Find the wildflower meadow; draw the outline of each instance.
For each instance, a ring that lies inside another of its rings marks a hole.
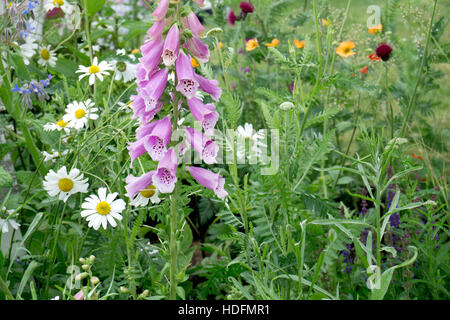
[[[0,300],[448,300],[450,296],[449,190],[450,32],[448,25],[450,2],[442,0],[59,0],[0,0]]]

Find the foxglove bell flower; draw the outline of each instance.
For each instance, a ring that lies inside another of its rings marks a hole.
[[[219,100],[222,93],[222,89],[218,86],[219,82],[216,80],[210,80],[203,77],[197,74],[194,75],[196,81],[199,83],[199,86],[201,90],[211,95],[211,96],[215,101]]]
[[[156,21],[159,21],[165,18],[169,5],[169,0],[159,0],[159,1],[158,5],[156,9],[152,14],[155,18]]]
[[[213,164],[217,162],[216,159],[219,148],[217,144],[213,141],[204,136],[202,132],[199,131],[192,128],[186,128],[186,137],[188,141],[192,146],[196,152],[200,154],[203,161],[207,164]]]
[[[139,83],[144,81],[148,81],[153,74],[156,70],[161,60],[161,56],[163,51],[163,42],[160,38],[159,40],[152,40],[141,46],[141,50],[143,57],[139,59],[140,63],[137,66],[137,71],[136,75]]]
[[[148,35],[150,40],[156,40],[161,38],[165,26],[166,20],[167,19],[163,19],[159,21],[156,21],[151,28],[147,31],[147,35]]]
[[[160,98],[166,86],[168,77],[168,69],[161,69],[153,75],[146,85],[142,88],[138,88],[138,94],[144,99],[145,107],[146,112],[153,110],[157,105]]]
[[[198,37],[203,37],[205,29],[205,27],[203,26],[194,12],[191,12],[186,18],[182,18],[182,22],[185,29],[190,29],[195,36]]]
[[[210,54],[208,46],[202,42],[199,38],[195,37],[192,37],[186,41],[186,45],[185,46],[199,61],[203,63],[207,63],[209,60]]]
[[[127,186],[125,188],[127,192],[127,196],[131,199],[133,199],[137,194],[151,186],[153,182],[152,181],[153,177],[156,172],[157,171],[153,170],[146,173],[139,177],[134,177],[133,175],[129,175],[126,179]]]
[[[188,105],[191,112],[195,120],[200,121],[205,131],[206,135],[210,135],[216,124],[219,117],[219,114],[215,111],[215,107],[213,103],[207,104],[203,104],[200,100],[196,98],[188,99]]]
[[[176,71],[178,82],[176,90],[180,92],[188,99],[190,99],[194,97],[197,90],[200,84],[195,80],[193,66],[192,68],[191,59],[182,51],[180,51],[178,58],[176,62]]]
[[[137,133],[137,139],[143,139],[145,148],[151,157],[155,161],[160,161],[163,157],[167,150],[166,147],[170,141],[172,124],[169,115],[161,120],[155,121],[149,124],[147,124],[148,128],[144,125],[140,127]]]
[[[202,185],[207,188],[215,192],[215,193],[219,198],[224,199],[228,194],[224,188],[225,179],[218,174],[212,172],[206,169],[198,167],[194,167],[186,167],[191,174],[194,179]]]
[[[145,102],[143,98],[139,96],[134,95],[130,97],[130,98],[132,102],[132,108],[134,112],[133,117],[134,118],[138,118],[144,123],[152,121],[156,114],[161,110],[163,106],[163,102],[158,102],[156,106],[152,109],[146,111],[146,107]]]
[[[157,171],[152,180],[154,185],[159,189],[161,193],[170,193],[174,190],[177,179],[176,172],[177,174],[177,158],[176,153],[173,148],[172,148],[167,151],[162,159],[158,164]]]
[[[174,65],[178,55],[179,50],[180,38],[180,33],[177,24],[175,23],[170,29],[167,35],[164,45],[162,56],[163,61],[166,66],[170,66]]]

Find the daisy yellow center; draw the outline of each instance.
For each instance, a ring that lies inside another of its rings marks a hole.
[[[59,189],[64,192],[68,192],[73,189],[74,184],[72,180],[68,178],[63,178],[59,180],[58,185]]]
[[[150,185],[145,189],[141,191],[140,192],[140,193],[143,197],[148,198],[152,197],[155,193],[156,191],[156,187],[154,185]]]
[[[54,0],[53,3],[55,5],[59,5],[60,6],[64,5],[64,0]]]
[[[111,206],[106,201],[102,201],[97,204],[96,209],[97,212],[102,215],[107,215],[109,214],[111,210]]]
[[[80,119],[84,117],[86,113],[87,112],[83,109],[79,109],[75,111],[75,117],[78,119]]]
[[[89,73],[92,74],[98,73],[100,70],[100,69],[97,65],[93,65],[89,67]]]
[[[44,48],[41,52],[40,54],[41,58],[45,60],[49,60],[50,58],[50,53],[48,49]]]
[[[64,122],[63,120],[59,120],[56,124],[60,127],[64,127],[67,126],[68,122]]]

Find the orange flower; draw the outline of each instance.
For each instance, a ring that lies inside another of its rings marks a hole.
[[[276,38],[274,38],[271,43],[266,43],[264,44],[268,47],[277,47],[279,43],[279,40]]]
[[[356,52],[352,51],[350,50],[354,48],[355,48],[355,43],[351,41],[343,41],[338,47],[336,50],[336,53],[340,55],[341,57],[346,58],[352,56],[356,54]]]
[[[191,57],[191,61],[192,67],[196,68],[200,66],[196,59],[193,57]]]
[[[140,52],[139,49],[134,49],[130,52],[135,55],[139,53]]]
[[[329,24],[328,20],[327,20],[323,18],[322,19],[322,23],[324,27],[328,27],[329,25]]]
[[[381,61],[381,58],[377,56],[378,55],[372,53],[372,54],[369,55],[369,58],[370,60],[378,62]]]
[[[251,51],[255,49],[259,46],[258,41],[257,39],[249,39],[246,43],[246,51]]]
[[[379,25],[368,29],[368,32],[372,34],[375,34],[377,32],[381,32],[382,30],[382,26],[383,28],[382,24],[379,24]]]
[[[369,70],[369,68],[370,67],[366,66],[361,69],[360,70],[361,73],[363,74],[367,74]]]
[[[419,155],[417,155],[417,158],[421,161],[423,162],[423,158]]]
[[[296,48],[303,49],[305,46],[305,40],[298,41],[300,40],[296,39],[292,41],[294,42],[293,43]]]

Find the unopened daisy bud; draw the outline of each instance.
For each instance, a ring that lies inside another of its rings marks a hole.
[[[78,281],[82,280],[88,276],[88,273],[86,272],[82,272],[84,273],[77,274],[75,278],[76,281]]]
[[[294,104],[292,102],[286,101],[288,102],[283,102],[279,107],[280,109],[285,111],[290,110],[294,108]]]
[[[121,293],[128,293],[129,292],[128,288],[127,288],[123,286],[122,286],[119,288]]]
[[[100,282],[98,281],[100,281],[98,277],[92,277],[91,279],[91,283],[95,285],[96,284]]]

